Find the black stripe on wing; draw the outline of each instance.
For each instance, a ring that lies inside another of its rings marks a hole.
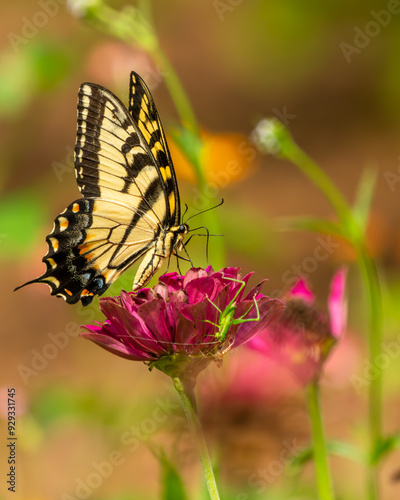
[[[115,176],[115,183],[119,184],[118,179],[124,180],[126,192],[131,182],[139,175],[143,168],[147,166],[156,168],[152,157],[145,142],[140,136],[136,127],[122,102],[108,90],[96,84],[85,83],[80,86],[78,97],[78,118],[77,135],[75,149],[75,168],[78,186],[83,195],[97,197],[101,196],[102,180],[101,172]]]
[[[180,224],[180,204],[178,186],[172,160],[166,140],[165,135],[159,115],[150,91],[141,77],[136,72],[131,72],[129,100],[129,112],[133,120],[137,125],[153,156],[157,167],[161,173],[168,201],[169,214],[170,218],[170,225],[176,225]]]
[[[89,83],[83,83],[79,91],[78,104],[78,127],[75,151],[75,167],[78,186],[84,196],[110,198],[135,207],[144,199],[157,220],[164,227],[170,225],[168,198],[160,171],[149,148],[138,127],[133,121],[127,110],[120,100],[109,91],[98,85]],[[157,206],[157,211],[151,200],[146,198],[147,187],[157,180],[160,196],[162,192],[165,200]]]

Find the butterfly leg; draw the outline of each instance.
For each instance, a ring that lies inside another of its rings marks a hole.
[[[187,242],[186,244],[182,242],[182,247],[188,258],[189,263],[190,261],[191,267],[194,267],[194,265],[192,261],[188,252],[187,251],[186,246]],[[190,241],[190,237],[189,240],[187,241]]]

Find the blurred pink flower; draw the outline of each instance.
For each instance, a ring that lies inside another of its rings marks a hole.
[[[95,45],[89,53],[86,65],[88,75],[92,81],[98,81],[107,87],[121,87],[124,89],[126,85],[126,80],[127,68],[134,68],[144,79],[151,90],[154,90],[163,81],[163,77],[152,59],[143,49],[131,47],[119,41],[110,40]]]
[[[340,269],[332,279],[328,301],[328,315],[314,306],[315,297],[305,280],[300,280],[284,298],[286,308],[278,320],[270,324],[258,335],[250,340],[247,346],[271,358],[281,365],[285,365],[300,383],[307,384],[319,377],[322,367],[330,352],[345,332],[347,317],[347,302],[345,298],[346,269]]]
[[[245,295],[244,288],[239,292],[242,282],[248,283],[251,273],[242,278],[238,268],[226,268],[214,273],[212,267],[189,270],[183,277],[173,272],[160,277],[159,283],[152,288],[144,288],[136,292],[121,292],[120,297],[106,297],[100,299],[100,307],[107,319],[104,323],[85,326],[86,332],[81,335],[113,353],[131,360],[143,361],[171,375],[190,370],[194,377],[213,359],[220,362],[223,355],[231,349],[240,346],[266,327],[270,321],[279,315],[284,307],[282,301],[262,295],[261,290],[262,282]],[[219,339],[216,335],[218,332],[219,310],[223,311],[234,298],[236,307],[235,318],[239,318],[244,315],[248,318],[258,317],[254,301],[257,300],[260,320],[231,325],[227,337]]]

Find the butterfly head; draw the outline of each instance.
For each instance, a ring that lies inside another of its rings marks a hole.
[[[175,240],[174,248],[176,248],[180,252],[183,248],[183,242],[186,235],[188,234],[189,230],[189,226],[186,224],[182,224],[178,226],[176,226],[171,228],[171,230],[174,234]]]

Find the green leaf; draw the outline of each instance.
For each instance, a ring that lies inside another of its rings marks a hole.
[[[328,454],[337,456],[351,460],[351,461],[363,464],[366,464],[367,460],[365,454],[358,448],[348,443],[340,441],[331,441],[327,443],[327,450]]]
[[[30,62],[32,71],[36,80],[37,89],[40,91],[48,91],[59,85],[67,77],[70,67],[70,57],[65,46],[57,43],[53,39],[51,42],[44,41],[40,41],[27,47],[27,56]]]
[[[24,189],[3,198],[0,202],[0,256],[12,259],[19,259],[29,253],[38,241],[40,232],[46,220],[46,205],[42,197],[33,191]]]
[[[326,444],[327,453],[330,455],[334,455],[340,457],[345,458],[357,463],[365,464],[367,463],[367,459],[364,453],[356,447],[348,443],[339,441],[331,441]],[[298,473],[306,463],[313,459],[313,447],[309,447],[305,449],[290,462],[290,472],[294,474]]]
[[[154,447],[150,447],[153,453],[158,459],[162,469],[162,487],[161,500],[187,500],[188,498],[185,491],[182,479],[174,465],[169,460],[163,450],[156,451]]]
[[[37,395],[32,405],[31,413],[42,427],[46,428],[61,421],[74,421],[78,420],[83,423],[93,426],[97,425],[107,427],[114,425],[114,422],[118,419],[118,415],[112,410],[115,401],[105,400],[104,394],[98,394],[88,390],[82,390],[78,391],[74,388],[65,386],[55,385],[46,388]]]
[[[21,48],[18,57],[6,50],[0,53],[0,116],[8,119],[17,118],[26,108],[39,92],[50,90],[63,82],[67,75],[71,65],[68,47],[58,44],[54,41],[32,40],[28,45]]]
[[[67,388],[58,386],[44,389],[44,390],[36,395],[31,407],[31,413],[40,425],[46,428],[59,420],[67,419],[76,415],[77,401],[77,395]]]
[[[366,168],[363,173],[359,185],[353,209],[353,213],[356,220],[365,232],[368,221],[369,215],[376,184],[378,171],[376,168]]]
[[[372,458],[372,462],[376,464],[385,456],[396,448],[400,448],[400,432],[393,435],[382,439],[380,443],[376,446],[374,454]]]
[[[305,463],[309,462],[313,457],[313,450],[312,446],[311,446],[304,449],[296,455],[293,459],[289,464],[289,470],[291,474],[296,474],[300,472]]]
[[[28,59],[22,54],[18,57],[5,51],[0,54],[0,117],[10,119],[19,115],[29,103],[33,95],[34,81],[34,77],[31,71]]]
[[[342,238],[347,239],[346,235],[343,233],[342,229],[339,224],[323,219],[312,217],[289,217],[285,218],[279,218],[278,221],[281,230],[285,231],[292,230],[299,230],[315,232],[329,234],[338,237]]]

